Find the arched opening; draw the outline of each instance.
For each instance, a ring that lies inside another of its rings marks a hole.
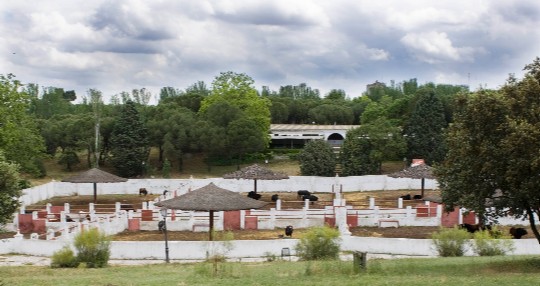
[[[341,134],[337,133],[332,133],[328,138],[327,140],[330,145],[333,146],[341,146],[343,143],[344,138]]]

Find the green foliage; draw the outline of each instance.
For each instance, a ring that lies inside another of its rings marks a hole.
[[[8,162],[0,150],[0,227],[11,220],[13,215],[20,205],[19,198],[21,195],[21,189],[23,182],[20,177],[18,170],[19,170],[18,165]]]
[[[73,250],[68,246],[66,246],[52,254],[51,261],[51,267],[54,268],[75,268],[79,266],[79,262],[77,261],[77,257],[75,256]]]
[[[22,171],[37,175],[41,175],[36,164],[36,159],[43,158],[44,145],[43,140],[38,131],[36,122],[34,118],[28,114],[31,104],[32,99],[27,93],[19,91],[22,85],[19,81],[15,80],[12,74],[5,76],[0,73],[0,151],[2,151],[7,161],[17,163],[20,167]]]
[[[245,74],[240,74],[229,71],[230,72],[223,72],[213,80],[211,96],[205,97],[201,104],[200,113],[207,113],[208,108],[212,105],[221,102],[225,102],[240,109],[245,117],[253,121],[260,127],[259,130],[264,134],[261,136],[267,136],[270,128],[270,101],[266,98],[259,97],[257,91],[253,86],[254,82],[252,78]],[[267,143],[270,138],[265,138]]]
[[[62,153],[59,159],[58,164],[62,164],[66,165],[66,170],[68,171],[72,171],[72,167],[77,164],[80,163],[80,160],[78,156],[75,152],[67,150],[66,151]]]
[[[340,159],[344,176],[353,176],[373,174],[379,174],[381,170],[382,161],[400,160],[405,150],[405,141],[401,134],[400,129],[393,125],[391,121],[382,117],[373,122],[365,124],[348,132],[342,148]]]
[[[432,234],[433,243],[436,249],[440,256],[445,257],[450,257],[463,256],[469,246],[470,242],[469,243],[470,237],[469,233],[465,230],[456,227],[452,228],[442,229],[437,232]]]
[[[107,266],[110,255],[110,239],[106,235],[102,233],[96,228],[91,228],[80,233],[75,237],[74,242],[74,246],[77,251],[77,261],[85,264],[89,268],[99,268]]]
[[[322,104],[309,110],[309,117],[310,121],[317,123],[315,124],[328,125],[334,124],[347,125],[352,124],[354,120],[354,117],[352,108],[346,106],[335,104]]]
[[[526,74],[521,81],[511,76],[499,91],[482,90],[470,95],[458,97],[455,105],[454,122],[450,127],[447,134],[448,153],[444,163],[436,169],[442,198],[448,209],[458,206],[473,210],[481,216],[498,216],[512,213],[516,217],[528,217],[532,230],[537,229],[535,220],[530,218],[540,215],[540,163],[539,159],[540,141],[540,100],[540,60],[538,57],[533,63],[525,67]],[[537,232],[533,232],[539,242],[540,238]],[[486,204],[491,207],[486,214]]]
[[[405,130],[405,134],[407,139],[408,151],[408,158],[411,160],[416,158],[420,158],[425,160],[427,164],[432,165],[439,162],[444,158],[445,152],[443,132],[447,124],[445,118],[444,108],[442,103],[433,90],[423,89],[419,91],[420,94],[414,110],[411,115],[409,122]]]
[[[477,254],[481,256],[493,256],[504,255],[508,252],[510,252],[514,249],[513,242],[508,236],[499,237],[497,229],[493,229],[490,231],[487,230],[483,231],[479,231],[474,233],[474,238],[473,251]]]
[[[111,138],[111,147],[112,163],[121,177],[134,177],[143,173],[143,162],[146,162],[148,154],[148,138],[147,131],[137,110],[134,102],[128,101],[123,108],[115,123]]]
[[[330,145],[326,142],[322,140],[312,140],[306,144],[302,152],[298,155],[298,159],[300,163],[301,174],[305,176],[334,176],[335,174],[336,159],[332,149]]]
[[[339,232],[337,229],[326,226],[322,227],[314,227],[308,230],[298,243],[296,247],[297,256],[304,260],[336,259],[338,258],[340,250],[339,237]]]
[[[169,160],[167,159],[166,158],[163,164],[162,170],[162,174],[163,178],[170,178],[171,169],[171,165]]]

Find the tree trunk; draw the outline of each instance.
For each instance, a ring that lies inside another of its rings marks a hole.
[[[534,216],[535,212],[529,207],[527,207],[526,211],[528,216],[529,222],[532,230],[535,236],[540,245],[540,234],[535,223]]]

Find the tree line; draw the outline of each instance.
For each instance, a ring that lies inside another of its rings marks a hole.
[[[4,77],[3,86],[12,89],[11,94],[24,100],[24,108],[13,113],[20,117],[19,128],[12,130],[9,136],[19,141],[16,148],[5,142],[5,157],[20,164],[26,172],[42,175],[46,172],[39,160],[43,155],[55,157],[68,171],[78,164],[90,166],[113,165],[120,176],[131,177],[141,176],[149,167],[148,156],[152,146],[158,150],[160,166],[155,167],[171,166],[181,171],[185,153],[205,153],[207,165],[240,163],[247,159],[268,156],[270,123],[303,124],[353,124],[362,126],[352,131],[343,148],[344,175],[359,175],[377,173],[381,161],[421,157],[430,162],[439,162],[444,154],[441,131],[451,122],[453,106],[452,99],[459,93],[468,91],[467,87],[427,83],[420,86],[415,79],[371,88],[360,97],[350,98],[343,90],[335,89],[322,97],[319,90],[305,84],[281,86],[277,92],[265,87],[258,91],[251,76],[226,71],[217,76],[209,87],[202,80],[182,89],[164,86],[160,91],[157,105],[149,105],[152,94],[143,88],[114,95],[106,105],[100,90],[90,88],[82,98],[82,103],[74,103],[77,98],[75,92],[55,87],[40,88],[36,83],[23,85],[11,75]],[[25,157],[20,155],[21,148],[25,149]],[[80,154],[85,154],[83,163]]]

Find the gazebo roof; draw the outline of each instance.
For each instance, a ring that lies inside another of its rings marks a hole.
[[[211,183],[203,187],[174,198],[156,203],[155,206],[164,207],[170,209],[201,211],[226,211],[233,210],[256,209],[264,206],[268,203],[249,198],[228,190],[219,187],[212,183]]]
[[[94,168],[87,171],[83,172],[79,174],[62,180],[62,182],[81,183],[105,183],[126,182],[128,179],[123,178],[101,170],[96,168]]]
[[[431,166],[424,164],[419,164],[421,165],[413,166],[409,167],[401,171],[395,172],[388,175],[389,177],[398,178],[427,179],[434,179],[436,178],[433,173],[433,169]]]
[[[287,179],[290,177],[286,174],[281,172],[276,172],[270,169],[261,166],[257,164],[249,166],[228,174],[223,175],[223,178],[228,179],[245,179],[268,180],[276,180]]]

